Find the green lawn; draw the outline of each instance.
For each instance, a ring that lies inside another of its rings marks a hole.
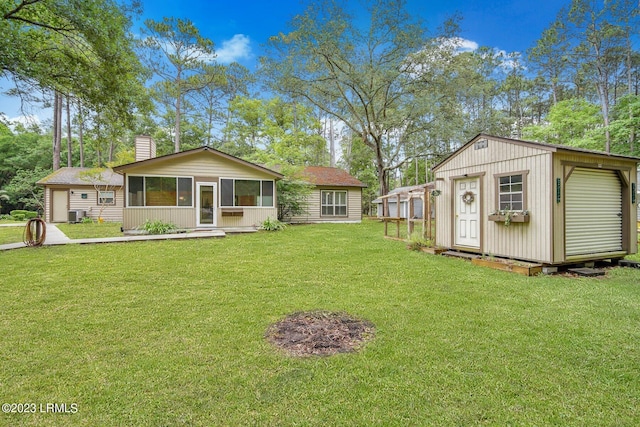
[[[96,222],[84,223],[71,224],[67,223],[57,224],[57,227],[68,237],[72,239],[96,238],[99,237],[118,237],[123,236],[121,229],[121,223],[107,222],[100,223]]]
[[[23,235],[25,230],[25,226],[12,226],[10,227],[0,227],[0,244],[6,244],[22,242],[23,240]]]
[[[77,403],[77,414],[0,414],[0,425],[71,426],[246,425],[480,425],[637,426],[640,422],[640,270],[616,268],[600,279],[578,279],[559,276],[529,278],[475,266],[465,261],[407,251],[404,243],[383,239],[381,223],[367,222],[361,225],[321,225],[288,227],[284,232],[235,235],[227,238],[48,247],[0,252],[0,337],[0,400],[4,403]],[[277,351],[263,338],[269,325],[292,312],[317,309],[343,311],[374,322],[377,336],[359,353],[320,358],[290,358]]]

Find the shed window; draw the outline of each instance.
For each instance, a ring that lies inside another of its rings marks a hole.
[[[347,191],[321,191],[321,216],[347,216]]]
[[[507,175],[498,177],[499,210],[515,211],[524,210],[525,190],[525,174],[517,174],[515,175]]]
[[[115,203],[115,192],[113,191],[98,191],[98,205],[114,205]]]

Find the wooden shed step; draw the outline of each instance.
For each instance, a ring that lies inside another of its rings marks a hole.
[[[476,254],[461,252],[449,250],[442,253],[441,255],[446,256],[463,258],[468,259],[476,259],[480,257],[480,255]]]

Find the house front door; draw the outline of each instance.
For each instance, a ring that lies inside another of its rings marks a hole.
[[[480,181],[479,177],[459,179],[455,181],[456,194],[454,205],[455,210],[454,225],[454,229],[455,236],[454,240],[455,246],[467,247],[475,249],[480,249]]]
[[[196,212],[196,225],[199,227],[215,227],[217,224],[217,185],[213,182],[199,182],[197,185]]]

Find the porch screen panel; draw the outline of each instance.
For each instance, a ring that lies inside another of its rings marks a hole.
[[[127,206],[144,206],[144,177],[138,176],[128,176],[128,199]]]

